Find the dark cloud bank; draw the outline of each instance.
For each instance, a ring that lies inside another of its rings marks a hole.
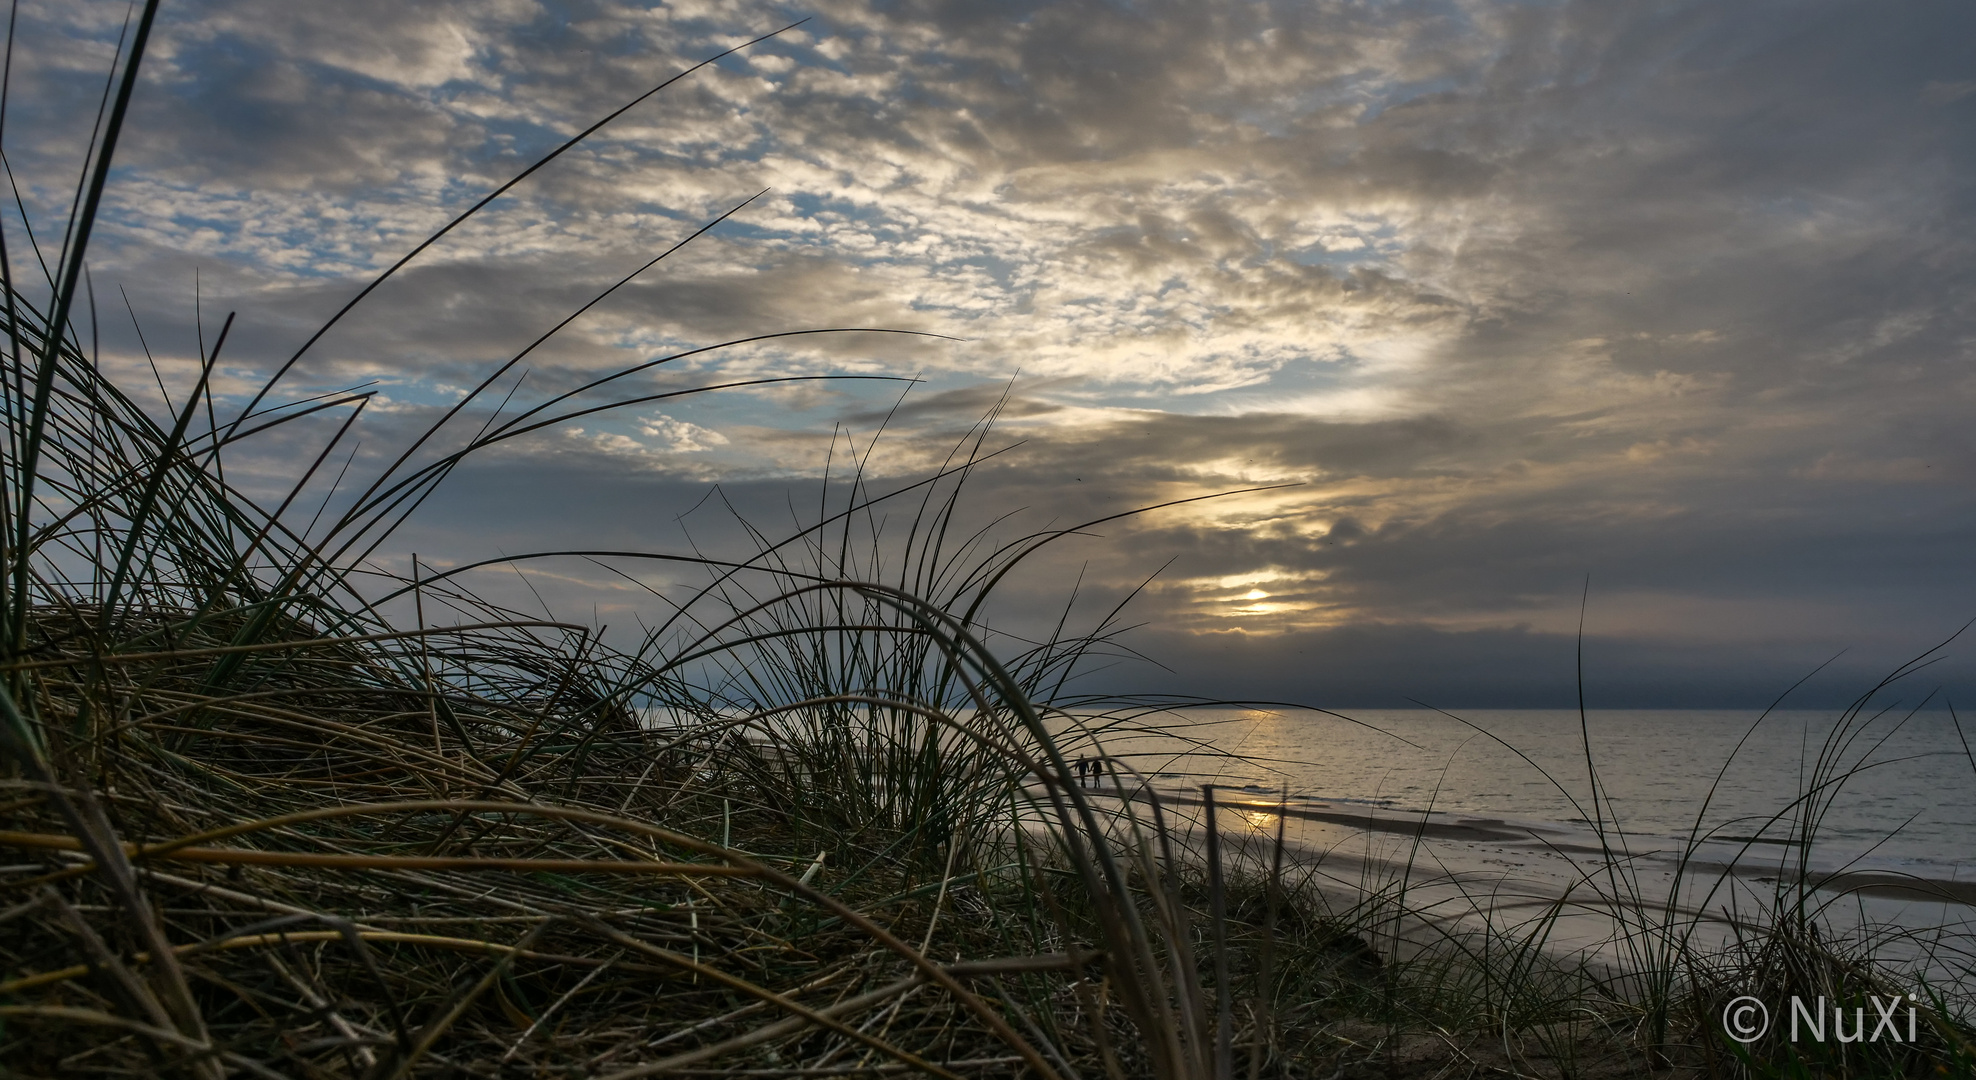
[[[1133,654],[1095,665],[1080,689],[1371,707],[1575,707],[1581,644],[1584,698],[1591,707],[1761,707],[1810,676],[1786,704],[1821,708],[1842,704],[1953,633],[1976,606],[1966,573],[1969,528],[1923,536],[1900,526],[1871,528],[1871,516],[1813,535],[1794,514],[1763,530],[1736,519],[1719,528],[1673,520],[1640,531],[1558,530],[1509,515],[1491,522],[1436,521],[1414,534],[1365,531],[1341,540],[1291,543],[1258,556],[1266,542],[1237,530],[1162,529],[1155,516],[1135,526],[1105,526],[1066,542],[1009,583],[992,621],[1015,632],[1033,632],[1055,615],[1074,576],[1085,584],[1071,626],[1088,626],[1144,577],[1166,569],[1125,612],[1136,628],[1118,639]],[[686,551],[682,514],[701,545],[723,551],[725,501],[775,537],[817,520],[818,486],[772,479],[724,483],[712,501],[708,485],[654,475],[601,478],[601,468],[512,464],[467,470],[436,502],[407,542],[453,553],[459,560],[568,546],[570,520],[584,521],[583,547]],[[1200,612],[1194,589],[1162,584],[1200,569],[1303,563],[1325,570],[1346,594],[1350,617],[1334,626],[1265,625],[1240,631]],[[977,477],[966,521],[1018,510],[994,535],[1006,538],[1113,514],[1138,503],[1104,487],[1089,455],[1076,451],[1053,463],[1017,462]],[[1897,685],[1889,701],[1966,700],[1976,687],[1969,640],[1943,649],[1940,661]],[[610,579],[576,560],[548,560],[535,582],[558,611],[578,610],[597,596],[557,574],[608,584]],[[1561,607],[1574,622],[1589,574],[1585,635],[1532,625]],[[1442,614],[1484,610],[1486,626],[1450,629]],[[487,537],[482,523],[526,514],[534,524]],[[1668,597],[1702,597],[1714,606],[1657,613]],[[598,620],[627,627],[626,597],[619,593]],[[893,507],[895,538],[911,506]],[[501,568],[478,578],[500,591]],[[1041,457],[1049,448],[1029,444],[1014,453]],[[519,607],[530,601],[510,580]]]

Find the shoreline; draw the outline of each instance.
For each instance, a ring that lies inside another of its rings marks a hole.
[[[1479,847],[1494,845],[1523,851],[1531,856],[1584,856],[1604,861],[1608,855],[1607,848],[1585,843],[1568,828],[1511,823],[1501,818],[1430,812],[1403,813],[1372,807],[1342,809],[1326,803],[1287,804],[1239,796],[1216,800],[1217,810],[1285,816],[1292,820],[1345,829],[1353,833]],[[1801,879],[1814,890],[1837,897],[1852,895],[1895,901],[1950,904],[1976,910],[1976,880],[1927,877],[1874,868],[1807,871]],[[1728,875],[1754,886],[1790,885],[1775,865],[1712,858],[1699,847],[1686,861],[1684,874]],[[1128,795],[1135,802],[1146,803],[1156,794],[1162,805],[1201,808],[1206,802],[1196,794],[1141,789]],[[1659,858],[1673,865],[1664,849],[1619,851],[1620,858],[1636,864]],[[1353,857],[1362,862],[1382,862],[1397,870],[1397,864],[1368,855]],[[1327,845],[1322,855],[1336,855],[1336,845]],[[1731,842],[1764,842],[1753,838],[1731,838]],[[1777,840],[1775,846],[1795,846],[1795,841]],[[1106,792],[1106,798],[1121,798],[1117,792]]]

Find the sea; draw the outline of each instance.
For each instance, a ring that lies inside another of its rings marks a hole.
[[[1842,729],[1834,712],[1642,711],[1484,710],[1445,713],[1420,710],[1295,711],[1215,710],[1141,718],[1097,730],[1104,747],[1168,789],[1212,784],[1245,798],[1373,807],[1395,812],[1496,817],[1563,826],[1607,825],[1644,838],[1682,839],[1694,834],[1726,848],[1753,837],[1776,844],[1793,840],[1802,809],[1818,811],[1812,862],[1821,869],[1877,869],[1937,879],[1976,880],[1976,743],[1976,724],[1941,710],[1863,718]]]
[[[1943,709],[1846,716],[1822,711],[1648,710],[1338,710],[1214,709],[1084,717],[1066,736],[1067,754],[1111,759],[1103,788],[1137,785],[1176,808],[1197,807],[1211,785],[1223,833],[1238,850],[1267,851],[1278,827],[1305,859],[1328,863],[1338,884],[1364,890],[1404,877],[1431,906],[1437,891],[1455,920],[1490,918],[1473,900],[1486,894],[1495,908],[1543,911],[1549,898],[1624,894],[1651,907],[1676,889],[1679,906],[1712,923],[1723,941],[1783,885],[1812,881],[1819,914],[1840,928],[1913,940],[1915,935],[1976,932],[1976,725]],[[1593,918],[1577,928],[1583,942],[1599,941],[1611,927]]]

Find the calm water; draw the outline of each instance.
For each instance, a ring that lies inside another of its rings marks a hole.
[[[1976,770],[1948,713],[1894,714],[1867,723],[1837,747],[1828,742],[1837,717],[1831,712],[1775,712],[1752,732],[1753,711],[1597,711],[1586,717],[1592,760],[1610,805],[1604,813],[1642,842],[1687,836],[1701,814],[1703,831],[1723,837],[1707,847],[1727,858],[1748,836],[1779,840],[1793,836],[1790,806],[1825,777],[1852,772],[1831,794],[1812,856],[1815,867],[1895,870],[1937,880],[1976,879]],[[1401,811],[1437,811],[1539,823],[1580,824],[1592,815],[1584,733],[1576,711],[1477,710],[1459,714],[1468,724],[1428,711],[1362,711],[1350,713],[1359,724],[1319,714],[1220,710],[1159,719],[1166,736],[1126,735],[1121,727],[1101,737],[1107,750],[1170,789],[1210,782],[1266,797],[1286,789],[1298,802],[1359,803]],[[1771,857],[1789,849],[1774,844],[1755,846],[1746,858]],[[1820,753],[1836,754],[1837,769],[1820,770]]]

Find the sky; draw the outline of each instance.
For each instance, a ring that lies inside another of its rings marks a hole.
[[[1114,520],[1053,544],[1010,580],[994,614],[1010,628],[1094,623],[1124,597],[1131,659],[1094,669],[1086,689],[1292,700],[1332,706],[1571,706],[1622,707],[1760,706],[1830,659],[1792,704],[1838,702],[1976,617],[1976,444],[1968,420],[1976,380],[1976,10],[1957,2],[1038,2],[613,3],[170,0],[160,16],[89,261],[103,365],[135,395],[186,384],[225,312],[238,312],[216,385],[240,404],[346,300],[430,233],[580,130],[693,64],[800,19],[803,23],[674,82],[505,194],[369,296],[283,376],[276,401],[359,385],[376,393],[357,425],[355,475],[381,464],[517,352],[649,260],[717,222],[554,334],[445,430],[468,434],[505,399],[510,413],[608,373],[738,337],[835,327],[892,330],[791,337],[699,353],[626,376],[585,403],[768,378],[789,379],[608,409],[493,447],[459,471],[374,558],[395,570],[569,547],[715,551],[745,543],[732,514],[776,535],[816,520],[855,458],[880,493],[925,478],[994,411],[962,515],[1005,539],[1198,496],[1221,496]],[[2,146],[37,238],[57,236],[128,5],[99,0],[20,4]],[[651,617],[684,570],[549,559],[481,572],[477,587],[621,630]],[[241,483],[273,493],[300,474],[340,421],[279,430],[228,461]],[[1976,690],[1970,651],[1959,641],[1902,693]],[[26,251],[21,214],[8,210],[9,251]]]

